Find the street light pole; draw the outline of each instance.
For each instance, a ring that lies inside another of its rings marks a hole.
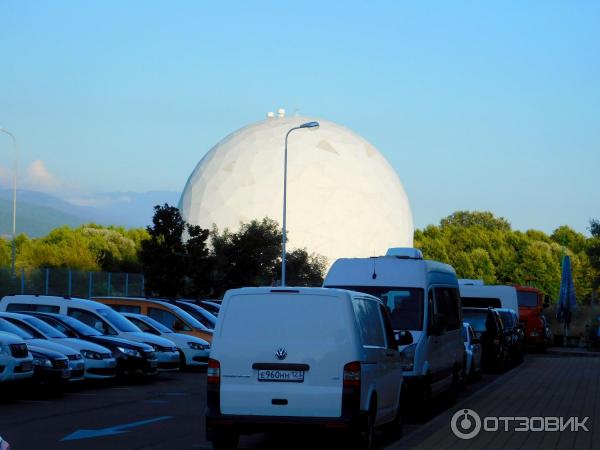
[[[8,135],[12,139],[15,152],[14,156],[13,173],[13,199],[12,232],[12,276],[14,277],[16,274],[15,270],[16,248],[16,201],[17,179],[18,146],[16,138],[12,133],[7,130],[0,127],[0,131]]]
[[[292,128],[288,131],[285,137],[284,164],[284,175],[283,198],[283,208],[282,251],[282,271],[281,286],[284,287],[286,286],[286,212],[287,184],[287,165],[288,143],[288,136],[292,131],[305,128],[315,128],[319,127],[319,122],[313,121]]]

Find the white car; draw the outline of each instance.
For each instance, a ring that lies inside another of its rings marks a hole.
[[[33,311],[65,314],[75,318],[99,331],[103,334],[111,336],[117,336],[125,339],[148,344],[154,348],[158,364],[158,371],[177,371],[179,367],[179,352],[172,342],[163,338],[143,332],[120,314],[110,307],[99,302],[71,297],[24,295],[12,295],[3,297],[0,301],[0,311]]]
[[[290,425],[312,427],[332,428],[354,434],[354,440],[364,448],[372,448],[375,427],[386,425],[390,431],[399,432],[401,428],[400,398],[403,380],[400,355],[387,310],[379,299],[365,294],[337,289],[280,287],[276,288],[246,288],[231,290],[226,293],[213,341],[207,372],[207,399],[206,422],[207,437],[215,448],[236,448],[240,433],[248,434]]]
[[[206,366],[208,360],[210,349],[210,343],[202,339],[192,336],[180,333],[176,333],[151,317],[133,313],[120,313],[143,331],[147,333],[158,335],[173,342],[180,351],[180,367],[191,366]]]
[[[69,367],[71,371],[69,381],[71,382],[83,380],[84,374],[84,359],[80,352],[75,351],[68,347],[58,344],[46,339],[38,339],[23,329],[1,318],[0,319],[0,332],[8,333],[17,336],[22,339],[33,348],[40,348],[60,353],[67,357],[69,361]]]
[[[33,357],[30,353],[24,340],[12,334],[0,332],[0,382],[15,381],[33,377]]]
[[[481,376],[481,370],[482,348],[479,340],[476,336],[472,327],[468,322],[463,322],[463,333],[465,352],[465,376],[472,379],[479,379]]]
[[[112,378],[116,376],[116,360],[109,349],[93,343],[69,337],[38,318],[19,313],[0,313],[0,317],[23,329],[35,337],[41,339],[46,339],[58,344],[68,347],[80,353],[84,359],[84,378],[88,379],[97,379]]]

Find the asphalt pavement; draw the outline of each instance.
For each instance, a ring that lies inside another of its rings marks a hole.
[[[205,439],[204,418],[206,375],[202,372],[178,372],[160,375],[156,380],[140,383],[82,383],[69,387],[64,393],[57,395],[48,395],[45,390],[33,391],[29,388],[14,386],[3,386],[0,391],[0,435],[11,444],[13,450],[49,449],[66,450],[76,449],[121,450],[148,449],[152,450],[205,449],[213,448]],[[311,448],[318,442],[318,448],[340,448],[340,442],[335,435],[314,435],[300,432],[294,435],[262,435],[244,436],[240,441],[240,449],[273,448]],[[419,430],[443,416],[449,407],[438,400],[429,416],[424,422],[410,419],[404,425],[405,437],[397,443],[386,439],[385,435],[378,433],[376,441],[378,449],[397,445],[403,442],[415,444],[415,438],[420,439]],[[515,368],[506,375],[485,375],[482,381],[468,386],[466,390],[459,394],[459,402],[463,402],[491,384],[500,384],[504,377],[511,377],[520,372],[522,368]],[[448,426],[442,422],[439,426]]]

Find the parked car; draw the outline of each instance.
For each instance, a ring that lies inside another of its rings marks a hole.
[[[543,343],[543,347],[545,348],[550,346],[553,345],[553,341],[554,339],[552,330],[546,316],[542,313],[541,318],[545,335],[545,342]]]
[[[523,325],[519,323],[517,314],[514,310],[505,308],[496,308],[501,317],[504,329],[505,336],[510,356],[511,365],[515,365],[519,364],[523,361],[524,347],[524,336]]]
[[[214,316],[218,317],[221,307],[221,300],[213,300],[205,299],[195,303],[198,303],[203,307],[213,314]]]
[[[477,338],[472,326],[468,322],[463,322],[463,330],[462,328],[466,356],[465,361],[465,374],[468,379],[477,379],[481,378],[482,362],[482,349],[480,340]]]
[[[139,314],[127,313],[121,313],[125,317],[142,330],[142,331],[160,336],[173,342],[177,347],[180,353],[180,368],[199,366],[207,366],[210,349],[210,345],[208,342],[196,337],[184,334],[176,333],[150,317]]]
[[[181,308],[172,302],[151,299],[123,297],[97,297],[95,300],[109,306],[115,310],[121,312],[128,312],[138,314],[142,314],[153,318],[175,332],[192,335],[211,342],[213,331]]]
[[[8,442],[2,439],[2,437],[0,437],[0,450],[10,450],[10,446]]]
[[[113,309],[101,303],[89,300],[69,297],[26,295],[10,295],[0,299],[0,311],[30,311],[49,312],[65,314],[77,319],[106,335],[121,337],[128,340],[145,343],[153,347],[157,358],[159,371],[175,371],[179,369],[179,354],[176,347],[168,340],[148,333],[144,333],[138,328]]]
[[[153,347],[147,344],[133,341],[113,336],[104,335],[97,330],[74,318],[66,315],[61,314],[30,312],[28,313],[44,321],[61,332],[70,337],[92,342],[103,346],[111,350],[117,361],[117,374],[120,376],[143,375],[156,375],[158,366],[158,361]]]
[[[112,378],[116,376],[116,361],[110,350],[102,346],[92,343],[69,337],[39,319],[29,315],[18,313],[13,313],[1,312],[0,317],[23,329],[38,339],[46,339],[73,349],[81,354],[84,359],[84,378],[97,379]]]
[[[473,307],[484,308],[488,307],[497,308],[507,308],[515,311],[518,319],[519,315],[519,307],[517,291],[514,286],[500,285],[485,285],[483,280],[473,280],[459,279],[459,287],[463,307]]]
[[[34,373],[33,380],[40,384],[59,386],[69,382],[71,375],[71,370],[69,364],[69,360],[66,355],[46,348],[32,345],[28,345],[33,358]]]
[[[17,381],[33,377],[33,358],[24,340],[17,335],[7,333],[0,331],[0,382]]]
[[[482,349],[482,365],[484,370],[501,372],[508,368],[510,361],[510,356],[506,341],[502,322],[499,313],[492,308],[463,308],[463,317],[464,321],[470,324],[475,332],[476,337],[481,341]]]
[[[69,381],[73,382],[83,380],[84,376],[84,362],[82,354],[75,351],[70,348],[45,339],[38,339],[23,329],[1,318],[0,319],[0,332],[10,333],[23,339],[28,346],[35,349],[39,348],[56,352],[65,355],[69,361],[69,368],[71,371]]]
[[[434,261],[424,260],[420,250],[411,248],[390,248],[385,257],[338,259],[329,270],[324,282],[324,287],[348,289],[372,295],[381,299],[391,315],[392,325],[399,338],[405,380],[412,404],[425,411],[430,398],[441,393],[447,393],[452,400],[464,376],[464,347],[462,333],[462,319],[459,289],[455,271],[451,266]]]
[[[208,392],[206,418],[207,437],[215,448],[235,448],[240,434],[246,434],[289,425],[323,426],[353,432],[365,448],[372,448],[374,427],[385,425],[397,430],[401,427],[400,399],[402,388],[402,372],[400,356],[388,312],[378,298],[360,293],[334,289],[312,288],[245,288],[228,291],[225,296],[223,314],[217,325],[207,372]]]
[[[199,321],[208,328],[214,330],[218,318],[205,308],[204,303],[197,304],[187,300],[178,300],[174,303],[187,312]]]

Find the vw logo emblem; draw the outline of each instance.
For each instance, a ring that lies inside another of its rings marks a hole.
[[[283,360],[287,357],[287,353],[285,349],[283,348],[279,348],[275,353],[276,358],[279,360]]]

